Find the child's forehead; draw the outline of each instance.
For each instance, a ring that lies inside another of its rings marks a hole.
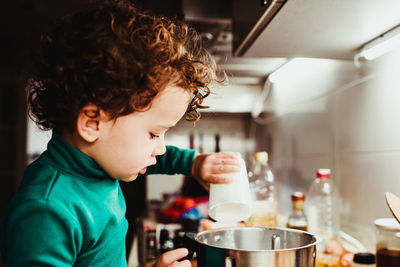
[[[163,102],[172,100],[173,101],[178,98],[187,98],[192,96],[193,92],[192,91],[181,86],[176,84],[171,84],[166,86],[166,87],[159,91],[159,94],[154,98],[153,102]]]

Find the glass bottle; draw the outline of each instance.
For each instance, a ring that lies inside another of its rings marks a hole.
[[[288,219],[287,224],[287,228],[297,229],[298,230],[307,231],[308,229],[307,225],[308,225],[306,216],[304,212],[304,208],[305,194],[301,192],[294,192],[291,196],[293,209],[291,214]]]
[[[277,215],[278,211],[277,206],[277,202],[274,193],[274,176],[268,164],[268,156],[267,152],[257,152],[255,155],[255,162],[253,175],[250,179],[250,188],[252,195],[253,205],[253,209],[252,216],[248,220],[248,226],[277,227]]]

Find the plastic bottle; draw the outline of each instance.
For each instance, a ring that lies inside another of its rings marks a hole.
[[[276,227],[277,225],[277,215],[278,211],[277,206],[277,202],[275,196],[274,180],[274,176],[268,164],[268,156],[267,152],[257,152],[255,155],[255,162],[253,174],[250,180],[250,189],[252,194],[253,206],[253,212],[251,217],[249,218],[248,223],[249,226]]]
[[[297,229],[298,230],[307,231],[308,229],[308,224],[306,216],[304,212],[304,208],[305,194],[301,192],[295,192],[291,195],[293,211],[292,212],[289,217],[287,223],[287,228]]]
[[[311,184],[306,202],[306,211],[308,223],[308,231],[322,238],[322,242],[317,246],[317,250],[322,251],[327,241],[335,237],[340,226],[340,207],[341,201],[336,187],[332,180],[330,169],[319,169],[317,172],[317,177]]]

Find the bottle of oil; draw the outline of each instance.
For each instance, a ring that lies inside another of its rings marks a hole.
[[[255,155],[255,160],[254,173],[250,180],[250,189],[252,194],[253,200],[253,211],[252,215],[248,220],[248,226],[277,227],[277,220],[278,208],[276,199],[274,193],[274,177],[272,172],[268,164],[268,156],[267,152],[257,152]]]
[[[292,207],[293,209],[291,214],[288,219],[287,224],[287,228],[298,229],[298,230],[307,231],[308,229],[307,224],[308,226],[307,219],[307,218],[304,212],[304,208],[305,194],[301,192],[295,192],[291,195],[292,203]]]

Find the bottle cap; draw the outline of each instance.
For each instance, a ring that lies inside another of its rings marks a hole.
[[[371,253],[363,252],[362,253],[358,253],[354,254],[353,262],[355,263],[368,264],[374,264],[375,262],[375,255]]]
[[[318,169],[316,173],[318,178],[330,178],[331,172],[331,170],[329,169]]]
[[[255,160],[259,162],[266,162],[264,163],[268,162],[268,153],[264,151],[262,152],[256,152],[255,155]]]
[[[294,192],[294,194],[293,192],[291,196],[292,200],[292,201],[305,200],[305,194],[302,192]]]

